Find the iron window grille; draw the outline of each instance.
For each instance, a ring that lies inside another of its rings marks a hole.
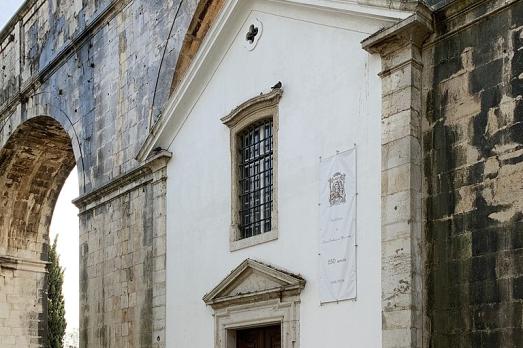
[[[239,189],[239,200],[240,204],[239,217],[239,227],[241,239],[250,237],[271,231],[273,195],[273,122],[271,118],[255,124],[239,134]]]

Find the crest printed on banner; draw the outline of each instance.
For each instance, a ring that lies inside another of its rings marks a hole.
[[[346,174],[337,172],[331,176],[329,180],[329,186],[330,190],[329,201],[331,207],[333,206],[342,204],[346,202],[345,182]]]

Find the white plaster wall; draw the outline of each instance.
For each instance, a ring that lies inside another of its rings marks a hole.
[[[272,14],[265,10],[252,12],[193,109],[169,148],[174,155],[168,166],[167,225],[167,346],[182,348],[212,348],[214,332],[212,310],[203,303],[202,296],[209,291],[245,258],[253,258],[302,274],[308,283],[302,293],[301,316],[301,348],[381,347],[380,204],[380,113],[381,93],[379,77],[379,59],[362,51],[360,41],[369,34],[291,18],[293,13]],[[240,103],[264,91],[279,80],[283,81],[285,92],[280,104],[278,163],[279,240],[229,253],[230,199],[230,168],[229,129],[219,120]],[[319,159],[353,147],[356,142],[358,149],[358,299],[320,306],[318,289]],[[249,51],[243,47],[245,28],[253,17],[259,18],[264,26],[262,36],[255,50]],[[368,27],[380,25],[368,20]]]

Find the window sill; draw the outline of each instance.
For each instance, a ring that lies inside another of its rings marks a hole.
[[[260,244],[272,241],[278,239],[278,230],[271,230],[271,231],[264,233],[251,237],[238,240],[230,242],[230,250],[231,252],[239,250]]]

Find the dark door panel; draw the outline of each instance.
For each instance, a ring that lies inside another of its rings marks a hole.
[[[245,329],[241,330],[237,330],[237,348],[281,348],[281,327],[282,326],[278,325],[264,327]]]

